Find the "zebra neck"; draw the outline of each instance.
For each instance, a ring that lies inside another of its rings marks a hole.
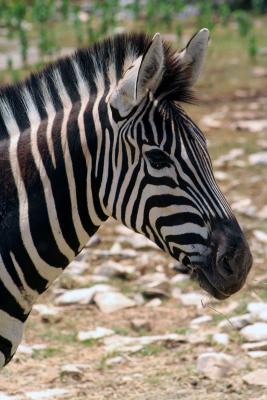
[[[83,247],[107,217],[103,210],[99,196],[101,174],[103,170],[102,160],[103,152],[98,150],[99,146],[103,148],[105,141],[101,135],[106,123],[100,122],[99,109],[101,100],[92,97],[86,101],[82,100],[66,107],[58,112],[48,114],[48,119],[42,120],[39,116],[32,99],[29,95],[25,100],[30,127],[22,132],[11,113],[2,115],[9,134],[8,149],[3,150],[10,158],[0,157],[0,165],[6,172],[1,175],[6,181],[8,175],[8,189],[2,193],[1,205],[5,204],[4,208],[9,208],[9,213],[0,228],[7,239],[0,244],[0,251],[6,270],[13,271],[13,279],[22,290],[22,297],[28,303],[47,288]],[[11,205],[6,203],[10,201],[9,192],[12,199]],[[7,218],[9,229],[6,230]],[[102,106],[102,111],[107,108]]]

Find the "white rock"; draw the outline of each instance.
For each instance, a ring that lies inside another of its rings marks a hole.
[[[171,297],[175,299],[178,299],[179,300],[181,296],[182,292],[180,288],[176,287],[173,287],[171,291]]]
[[[206,125],[207,128],[215,129],[220,128],[222,124],[222,120],[217,118],[220,118],[221,114],[219,113],[212,113],[214,114],[210,114],[203,116],[201,120],[204,125]]]
[[[256,385],[260,386],[267,387],[267,369],[258,369],[246,375],[243,378],[243,380],[247,383],[251,385]]]
[[[187,341],[185,335],[171,334],[167,334],[165,335],[146,336],[136,337],[129,337],[117,335],[112,336],[104,339],[105,348],[108,353],[116,351],[123,352],[127,352],[132,350],[130,349],[134,349],[134,352],[138,351],[147,345],[158,342],[170,342],[183,343]]]
[[[258,318],[260,321],[267,322],[267,310],[265,310],[263,311],[258,314]]]
[[[148,274],[149,277],[144,276],[142,279],[144,282],[141,288],[142,293],[146,296],[170,296],[170,283],[165,274],[163,273],[156,273],[154,274]]]
[[[102,327],[98,327],[94,330],[88,331],[80,331],[77,336],[77,339],[80,341],[85,341],[93,339],[93,340],[100,339],[101,339],[108,336],[114,335],[116,333],[112,330],[107,328]]]
[[[101,293],[97,293],[94,298],[94,300],[97,305],[102,312],[107,313],[111,313],[122,309],[136,306],[136,303],[121,293],[115,292],[103,292]]]
[[[254,230],[253,232],[254,236],[258,241],[266,244],[267,242],[267,233],[263,231],[258,230]]]
[[[68,394],[68,392],[66,389],[60,388],[55,388],[53,389],[48,389],[41,391],[34,391],[25,393],[25,395],[27,399],[36,400],[41,400],[50,399],[55,400],[53,399],[62,397]]]
[[[60,374],[62,376],[67,376],[73,378],[71,379],[79,380],[81,379],[84,373],[84,370],[88,369],[88,365],[82,364],[66,364],[61,367]]]
[[[226,172],[217,170],[217,171],[214,172],[214,175],[217,181],[225,181],[230,179],[229,173],[228,175]]]
[[[151,329],[151,323],[146,319],[138,318],[134,318],[136,319],[131,320],[131,325],[132,329],[133,329],[138,332],[143,330],[150,331]]]
[[[3,393],[5,392],[0,392],[0,400],[22,400],[22,397],[13,396]]]
[[[142,276],[138,281],[139,284],[141,285],[145,285],[156,282],[158,283],[162,282],[166,282],[168,279],[165,273],[161,272],[156,272],[152,273],[148,273]]]
[[[108,358],[105,362],[105,364],[108,366],[112,366],[123,362],[124,361],[124,357],[120,356],[116,356],[118,357],[113,357],[109,359]]]
[[[258,119],[256,120],[241,120],[236,123],[235,128],[239,130],[247,130],[253,133],[264,131],[267,127],[267,120],[265,119]]]
[[[39,314],[44,322],[48,322],[52,323],[59,322],[62,318],[62,314],[60,314],[60,310],[57,308],[43,304],[35,304],[33,307],[33,311],[34,311]]]
[[[246,350],[247,351],[261,351],[267,350],[267,341],[258,341],[260,342],[245,343],[241,345],[242,349]]]
[[[33,350],[31,346],[29,345],[24,344],[20,344],[17,349],[17,353],[22,354],[29,355],[30,357],[33,353]],[[1,396],[0,399],[1,400]]]
[[[198,325],[206,323],[212,321],[212,317],[208,315],[205,315],[198,317],[194,319],[189,323],[194,326],[194,325]]]
[[[113,287],[105,284],[99,284],[89,288],[76,289],[67,291],[63,294],[57,298],[55,300],[55,304],[59,305],[80,304],[89,304],[97,293],[116,291],[116,288]]]
[[[252,75],[259,78],[262,78],[267,76],[267,69],[263,67],[259,66],[257,66],[252,69]]]
[[[218,352],[219,353],[213,352],[207,352],[209,353],[204,353],[199,356],[197,362],[197,370],[202,373],[206,376],[211,379],[217,379],[228,376],[231,373],[235,366],[235,358],[232,356],[224,353]]]
[[[186,281],[190,279],[190,275],[185,274],[181,273],[179,273],[175,275],[171,278],[170,282],[175,285],[175,284]]]
[[[247,353],[250,357],[255,359],[260,358],[267,358],[267,351],[251,351]]]
[[[145,300],[144,296],[140,293],[136,293],[133,298],[133,299],[138,307],[139,306],[140,306],[145,304]]]
[[[112,250],[100,249],[95,249],[93,252],[93,254],[99,257],[104,257],[117,256],[121,258],[134,258],[138,256],[138,254],[136,250],[132,249],[121,249],[120,251],[120,246],[118,243],[118,246],[114,246],[110,249]]]
[[[88,263],[81,261],[73,260],[68,266],[66,270],[66,272],[72,275],[81,275],[85,273],[88,268]]]
[[[259,210],[258,214],[258,218],[263,219],[267,219],[267,205],[266,205],[260,210]]]
[[[252,323],[253,321],[253,315],[248,313],[239,316],[235,316],[225,320],[221,321],[218,325],[219,328],[222,329],[226,329],[230,331],[234,329],[238,329],[239,330]]]
[[[122,249],[121,245],[117,242],[115,242],[110,249],[111,254],[115,254],[113,255],[120,253]]]
[[[256,323],[245,327],[240,331],[240,332],[243,337],[247,340],[252,342],[255,341],[260,341],[267,340],[267,323],[259,322]]]
[[[231,204],[232,209],[237,212],[241,214],[243,214],[250,217],[255,217],[257,210],[255,206],[253,204],[251,199],[249,198],[244,198],[236,201]]]
[[[47,344],[40,344],[28,345],[24,343],[23,345],[23,343],[18,346],[17,353],[28,355],[32,355],[34,351],[38,351],[43,350],[47,348]]]
[[[96,268],[94,272],[96,276],[97,275],[98,275],[110,278],[114,277],[129,278],[133,278],[135,274],[136,270],[134,266],[125,266],[119,263],[115,262],[111,260],[109,260],[105,263],[104,263]]]
[[[250,165],[267,165],[267,152],[259,152],[257,153],[251,154],[249,157],[249,161]],[[267,124],[266,127],[267,129]]]
[[[263,312],[267,311],[267,303],[263,302],[251,302],[253,303],[248,303],[247,308],[248,312],[249,312],[255,316],[256,317],[258,317],[261,312]]]
[[[91,283],[96,283],[96,284],[100,283],[104,283],[109,281],[109,278],[102,275],[91,275],[90,278]]]
[[[212,338],[213,341],[217,344],[225,346],[229,344],[229,335],[228,335],[224,333],[215,333]]]
[[[225,164],[230,162],[243,155],[244,154],[244,150],[241,148],[233,148],[235,149],[231,149],[228,153],[221,156],[216,160],[215,159],[214,164],[216,167],[220,167]]]
[[[180,299],[183,305],[189,306],[193,306],[202,307],[202,302],[204,298],[204,295],[200,293],[194,292],[190,292],[192,293],[181,294]]]
[[[155,298],[146,303],[145,307],[152,308],[160,306],[162,304],[162,300],[159,298]]]

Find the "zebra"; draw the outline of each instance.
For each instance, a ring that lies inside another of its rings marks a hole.
[[[202,70],[209,39],[209,31],[204,28],[194,35],[183,50],[174,52],[158,33],[153,38],[143,33],[121,34],[98,43],[87,49],[79,49],[72,55],[50,64],[40,72],[31,74],[24,82],[4,87],[0,91],[0,310],[0,367],[4,366],[10,361],[22,339],[24,324],[38,296],[44,292],[81,250],[102,224],[111,216],[134,231],[144,235],[185,266],[204,289],[219,299],[226,298],[241,288],[251,267],[252,258],[247,241],[227,202],[215,181],[204,135],[182,108],[182,103],[194,103],[193,88]]]

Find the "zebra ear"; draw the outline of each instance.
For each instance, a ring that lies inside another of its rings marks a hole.
[[[124,76],[119,82],[117,87],[111,95],[109,100],[111,105],[118,110],[121,116],[127,115],[133,107],[140,103],[145,96],[148,90],[155,91],[160,83],[162,77],[164,66],[164,50],[162,40],[160,34],[156,33],[143,56],[140,56],[126,72]]]
[[[202,70],[205,58],[208,45],[209,37],[209,31],[207,28],[203,28],[191,38],[187,45],[178,55],[179,60],[185,67],[190,66],[191,68],[191,85],[193,86],[196,82]]]

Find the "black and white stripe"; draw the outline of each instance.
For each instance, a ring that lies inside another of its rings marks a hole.
[[[47,288],[78,253],[103,222],[111,215],[129,227],[145,235],[182,262],[190,266],[210,252],[209,241],[212,227],[217,220],[232,219],[232,213],[214,179],[204,137],[201,132],[188,117],[177,102],[190,100],[192,65],[187,66],[182,57],[174,53],[156,37],[153,41],[145,35],[122,35],[94,46],[88,50],[80,50],[74,56],[59,61],[20,84],[4,88],[0,92],[0,213],[0,366],[7,364],[21,340],[24,323],[36,298]],[[160,71],[156,71],[159,57],[164,58]],[[133,86],[137,92],[132,104],[130,96]],[[138,73],[136,82],[133,82],[135,69]],[[152,161],[156,150],[159,159]]]

